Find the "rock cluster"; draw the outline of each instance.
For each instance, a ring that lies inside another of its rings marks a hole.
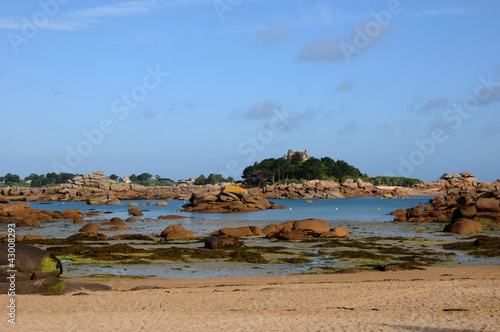
[[[397,216],[394,221],[399,222],[451,222],[451,224],[445,227],[445,231],[461,234],[483,231],[481,225],[478,221],[482,220],[485,221],[500,222],[500,188],[496,187],[495,189],[488,189],[476,188],[467,190],[467,188],[458,192],[452,191],[445,197],[439,196],[430,199],[426,206],[422,205],[405,210],[400,209],[389,214]]]
[[[280,207],[273,203],[268,201],[264,198],[259,196],[251,196],[248,191],[242,188],[234,186],[227,186],[216,195],[209,193],[193,193],[189,200],[190,204],[183,205],[184,212],[232,212],[255,211],[270,209],[287,208],[285,207]]]
[[[103,171],[96,171],[92,173],[80,176],[76,176],[72,179],[67,181],[71,184],[79,186],[96,186],[102,189],[111,189],[111,184],[118,184],[118,182],[114,181],[109,178],[105,176]]]
[[[303,240],[312,237],[328,238],[343,237],[347,236],[348,232],[344,227],[338,227],[330,229],[326,221],[318,219],[311,218],[309,219],[289,221],[278,225],[274,224],[266,226],[263,230],[257,226],[247,226],[235,228],[223,228],[211,234],[213,236],[220,236],[232,238],[250,236],[260,236],[264,235],[270,239],[295,240]]]
[[[478,180],[474,173],[470,172],[461,172],[460,174],[450,173],[444,173],[437,182],[442,182],[446,183],[447,187],[468,186],[477,186],[478,182]]]

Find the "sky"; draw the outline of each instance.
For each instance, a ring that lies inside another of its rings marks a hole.
[[[482,181],[494,181],[500,177],[500,42],[500,1],[425,0],[341,1],[287,0],[150,0],[126,1],[62,0],[14,1],[0,0],[0,99],[2,144],[0,150],[0,176],[10,172],[24,177],[32,173],[64,172],[86,174],[96,170],[121,176],[146,172],[175,180],[217,173],[239,179],[245,167],[263,159],[281,157],[290,149],[309,152],[310,156],[344,160],[370,175],[406,176],[433,182],[446,172],[472,171]]]

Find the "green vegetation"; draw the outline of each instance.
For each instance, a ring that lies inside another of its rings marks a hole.
[[[231,176],[226,179],[220,174],[215,174],[211,173],[207,178],[206,176],[202,174],[196,178],[194,184],[197,185],[216,184],[224,182],[234,182],[234,180]]]
[[[75,176],[75,174],[67,173],[62,172],[58,174],[54,172],[45,174],[40,175],[33,173],[21,180],[20,175],[8,173],[4,176],[0,176],[0,186],[34,187],[45,187],[56,186],[62,183],[66,183]]]
[[[143,173],[138,175],[133,174],[129,176],[130,181],[134,184],[139,184],[145,186],[173,186],[177,184],[176,182],[169,178],[163,178],[156,174],[154,180],[152,175],[149,173]],[[117,181],[121,182],[123,180],[114,174],[110,175],[110,179],[117,178],[116,182]]]
[[[342,182],[349,178],[354,180],[361,179],[365,182],[370,182],[376,185],[384,185],[409,187],[424,182],[417,179],[400,177],[378,176],[373,178],[362,174],[359,169],[342,160],[336,161],[329,157],[325,157],[319,158],[311,157],[307,160],[303,160],[302,155],[296,152],[290,160],[279,158],[268,158],[254,164],[245,168],[243,172],[242,177],[248,185],[255,185],[279,183],[299,183],[308,180],[329,180]]]
[[[301,180],[306,180],[317,179],[321,180],[325,179],[336,180],[340,180],[344,178],[358,178],[362,177],[361,171],[355,167],[342,160],[334,161],[332,158],[324,157],[320,159],[312,157],[307,160],[303,160],[300,153],[295,153],[290,160],[279,158],[269,158],[255,163],[251,166],[246,167],[243,172],[242,178],[246,180],[248,184],[253,185],[264,182],[274,183],[277,182],[293,182]]]
[[[417,184],[423,183],[423,181],[418,179],[401,177],[379,176],[371,178],[363,177],[362,176],[362,180],[365,182],[370,182],[377,186],[379,185],[398,186],[409,187],[414,185]]]

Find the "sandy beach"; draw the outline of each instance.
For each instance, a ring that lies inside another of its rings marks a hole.
[[[5,315],[0,330],[27,331],[151,331],[155,330],[176,331],[204,330],[209,331],[497,331],[500,324],[500,266],[458,266],[454,267],[433,267],[422,270],[344,274],[195,279],[135,279],[129,280],[77,279],[72,281],[104,284],[112,287],[111,291],[75,292],[59,296],[16,295],[16,325],[9,324]],[[0,295],[1,303],[6,304],[8,299],[7,295]]]

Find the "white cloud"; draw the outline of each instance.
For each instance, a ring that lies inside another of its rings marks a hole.
[[[158,0],[150,0],[148,1],[128,1],[119,3],[112,5],[101,6],[69,12],[62,13],[58,13],[52,18],[42,24],[36,26],[38,29],[49,30],[70,31],[91,26],[91,25],[101,23],[103,19],[111,17],[117,17],[139,15],[147,14],[154,8],[162,3]],[[25,28],[27,19],[29,22],[29,17],[9,17],[7,18],[0,18],[0,29],[13,30],[19,30]],[[44,12],[40,9],[42,13]]]
[[[477,12],[475,9],[471,8],[442,8],[440,9],[431,9],[418,12],[417,12],[412,15],[417,16],[434,16],[453,15],[461,15],[476,14]]]

